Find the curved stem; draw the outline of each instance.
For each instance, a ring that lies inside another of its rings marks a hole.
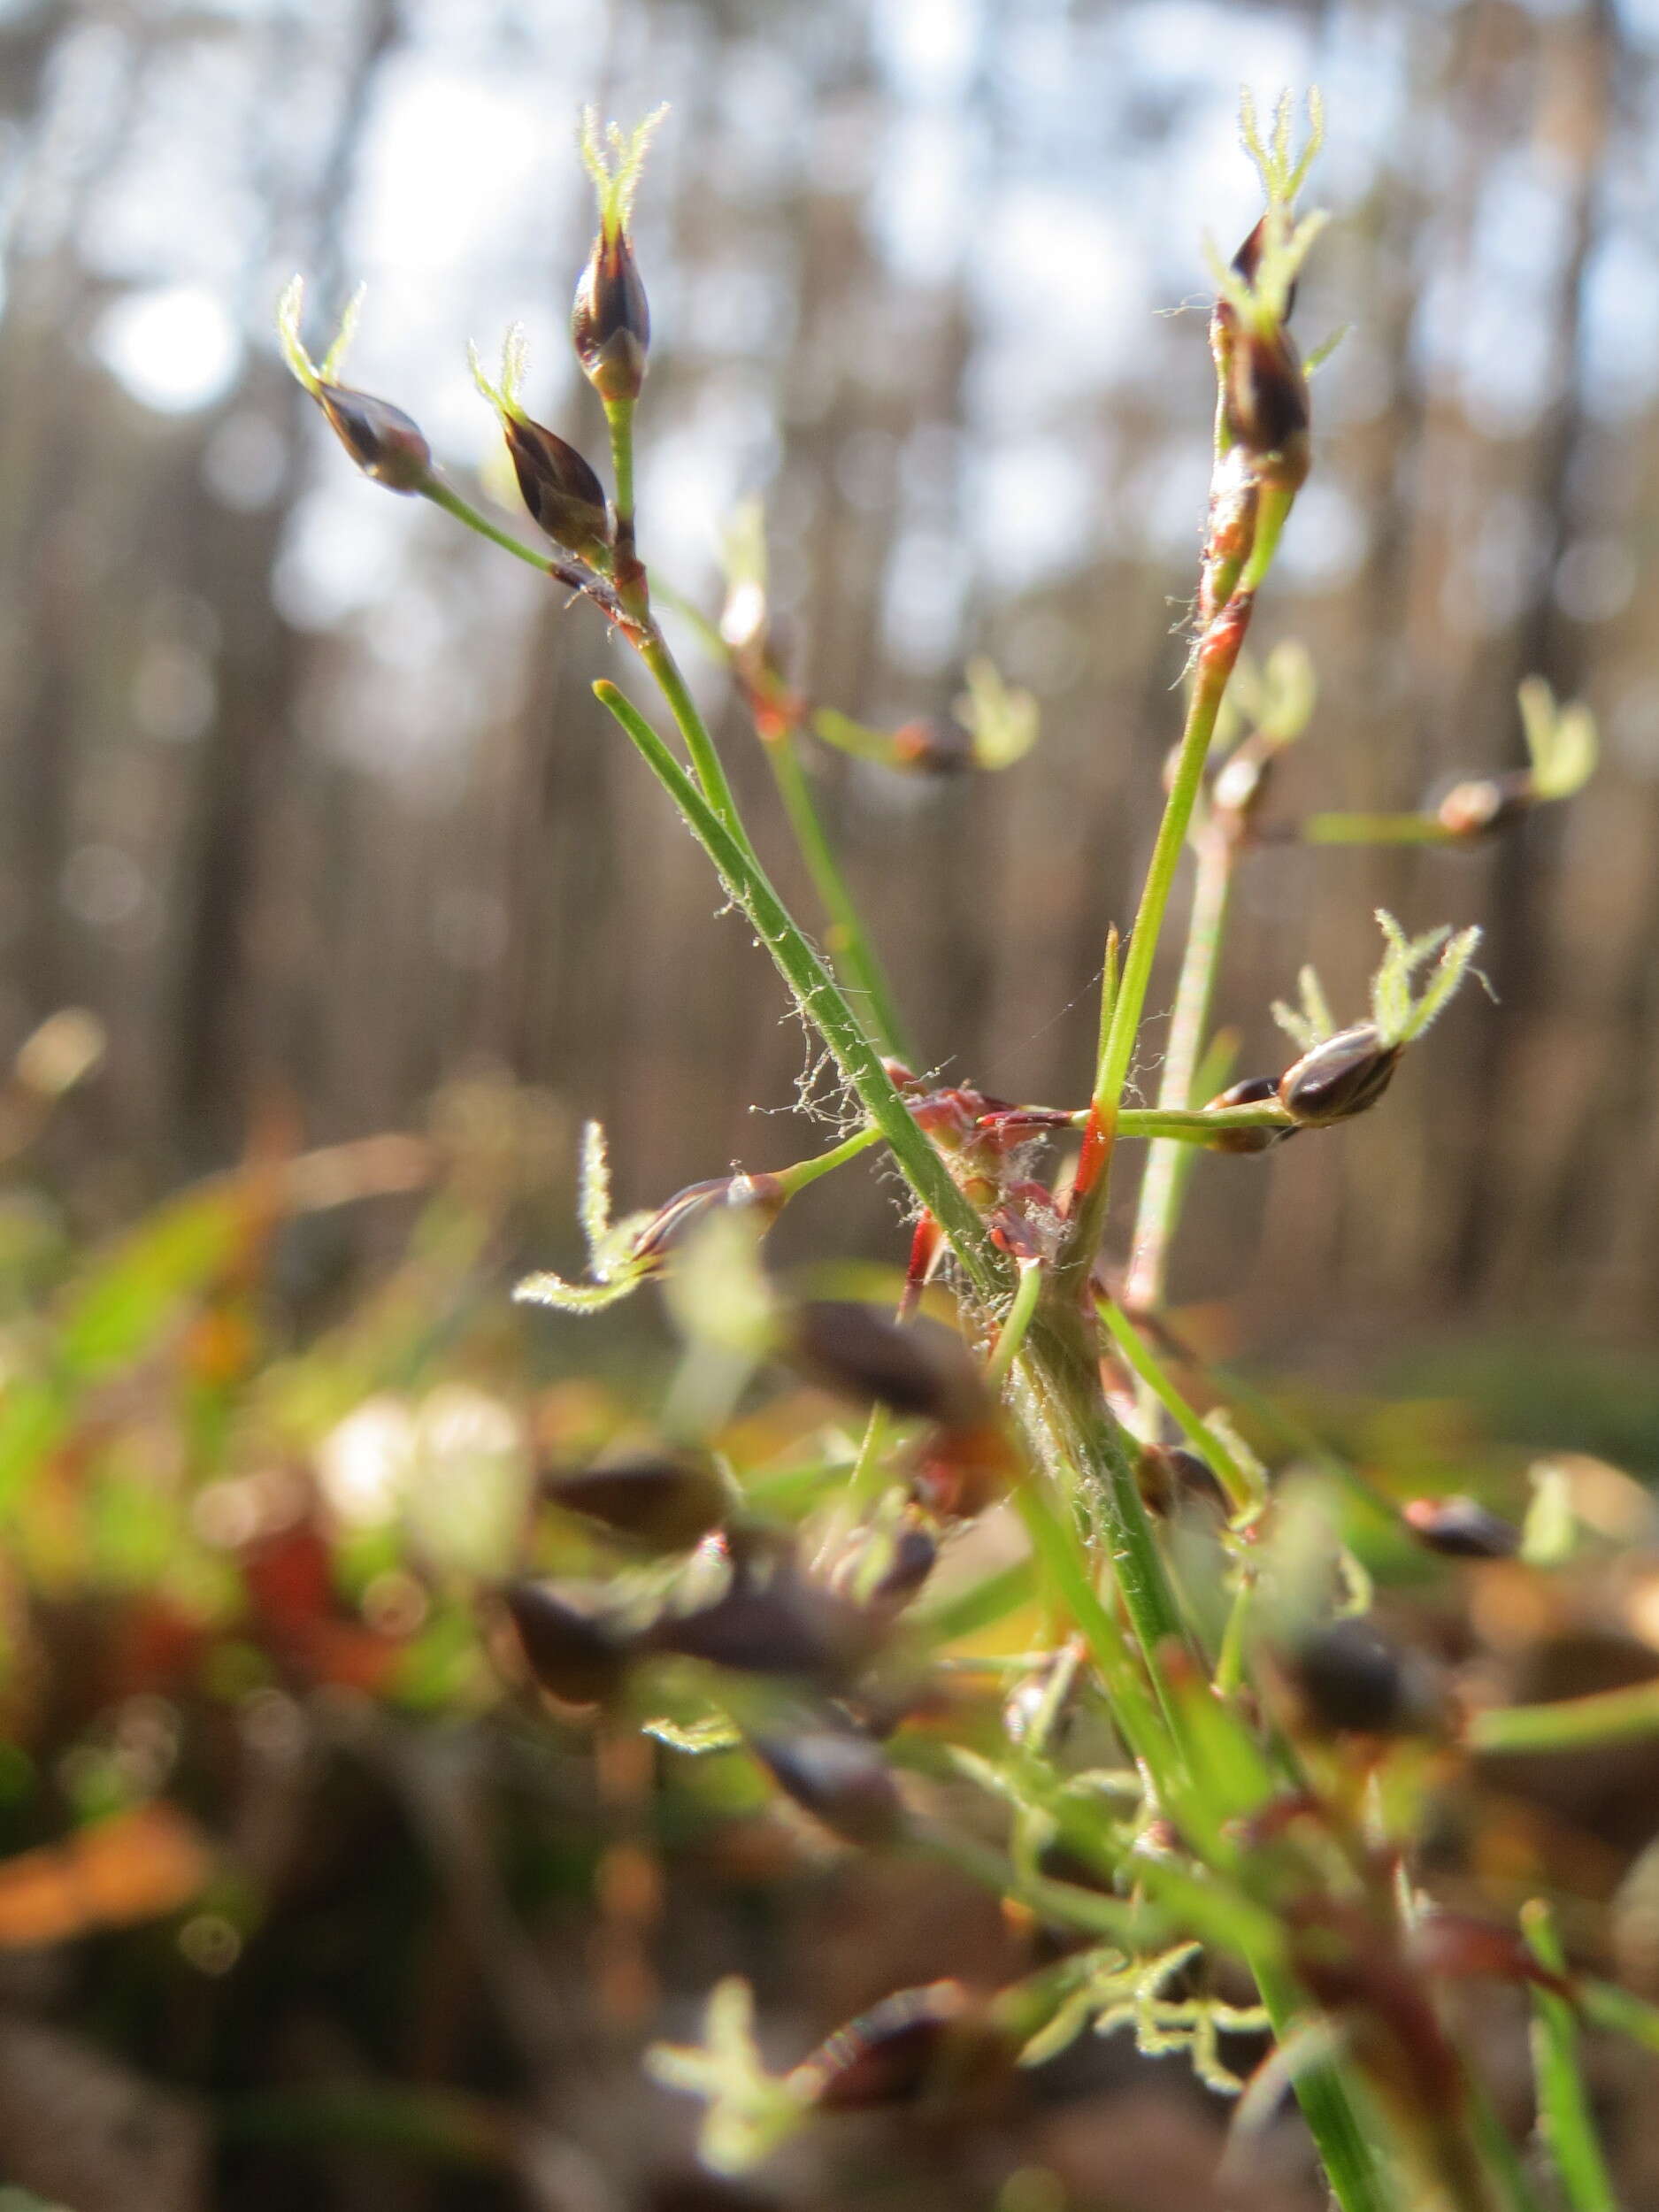
[[[495,525],[443,480],[434,474],[419,495],[491,542],[546,576],[558,574],[561,565]]]

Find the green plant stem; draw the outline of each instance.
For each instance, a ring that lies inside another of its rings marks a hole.
[[[1102,990],[1102,1041],[1090,1109],[1089,1133],[1102,1148],[1102,1161],[1078,1210],[1057,1267],[1061,1278],[1075,1284],[1092,1265],[1107,1211],[1110,1159],[1169,899],[1202,783],[1222,703],[1249,625],[1256,593],[1267,572],[1294,497],[1294,488],[1269,482],[1259,487],[1251,546],[1239,580],[1196,647],[1188,708],[1172,778],[1120,975],[1109,959]]]
[[[419,495],[477,534],[537,571],[544,577],[558,573],[561,565],[495,525],[435,474]]]
[[[828,1046],[846,1079],[890,1149],[919,1200],[941,1224],[973,1290],[983,1302],[994,1306],[1007,1294],[1009,1271],[969,1202],[953,1181],[942,1159],[915,1122],[873,1048],[820,957],[789,916],[741,830],[734,831],[641,714],[614,684],[603,680],[594,686],[595,696],[619,723],[703,846],[722,879],[765,944],[797,1003]],[[683,698],[692,727],[702,728],[682,685],[664,689],[678,722]],[[692,729],[680,722],[690,749]],[[700,741],[712,753],[705,731]]]
[[[1267,1102],[1216,1110],[1124,1109],[1118,1118],[1117,1133],[1119,1140],[1169,1140],[1187,1144],[1208,1145],[1230,1131],[1264,1130],[1286,1131],[1299,1126],[1278,1104]],[[1090,1108],[1067,1112],[1069,1125],[1083,1129],[1089,1123]]]
[[[1234,844],[1211,825],[1195,839],[1196,864],[1187,933],[1160,1082],[1157,1106],[1162,1110],[1185,1110],[1194,1107],[1193,1085],[1210,1018],[1233,872]],[[1165,1138],[1153,1142],[1141,1180],[1124,1301],[1135,1311],[1154,1310],[1164,1302],[1170,1251],[1179,1217],[1187,1156],[1177,1141]]]
[[[686,745],[698,787],[726,832],[741,848],[754,868],[760,867],[755,850],[742,825],[736,802],[718,750],[683,675],[663,635],[653,621],[641,634],[636,649],[658,686]]]
[[[850,1161],[881,1141],[881,1132],[872,1125],[856,1132],[831,1150],[782,1170],[772,1171],[770,1179],[783,1186],[786,1197],[792,1197],[815,1181]]]
[[[633,550],[635,507],[633,425],[635,403],[632,398],[605,401],[604,409],[611,445],[618,540]]]
[[[1481,1754],[1571,1751],[1591,1746],[1659,1734],[1659,1679],[1624,1688],[1546,1703],[1492,1709],[1473,1715],[1463,1739],[1470,1749]]]
[[[1226,1444],[1182,1394],[1146,1340],[1115,1300],[1097,1299],[1096,1310],[1127,1363],[1155,1401],[1164,1407],[1192,1447],[1210,1464],[1235,1514],[1260,1502],[1259,1492]]]
[[[1292,2078],[1293,2089],[1320,2157],[1333,2193],[1343,2212],[1399,2212],[1398,2201],[1386,2185],[1374,2145],[1374,2130],[1367,2125],[1338,2061],[1320,2060],[1296,2070]],[[1285,1968],[1260,1958],[1250,1961],[1252,1974],[1279,2044],[1284,2047],[1296,2029],[1300,2001],[1294,1984]]]
[[[1165,1643],[1191,1649],[1189,1632],[1149,1525],[1136,1476],[1133,1445],[1106,1405],[1100,1386],[1096,1325],[1050,1269],[1015,1365],[1026,1425],[1046,1444],[1058,1473],[1094,1522],[1103,1555],[1161,1700],[1165,1698],[1157,1655]]]
[[[819,814],[792,729],[784,726],[761,741],[803,862],[828,918],[826,941],[833,965],[863,999],[869,1027],[886,1053],[911,1064],[916,1060],[887,979],[867,933]]]
[[[1572,2212],[1617,2212],[1617,2198],[1602,2155],[1580,2062],[1579,2030],[1571,2003],[1555,1991],[1536,1985],[1532,1993],[1534,2015],[1532,2039],[1540,2135],[1549,2150]],[[1522,1930],[1535,1959],[1556,1977],[1564,1974],[1567,1962],[1547,1902],[1536,1899],[1522,1909]]]
[[[1129,942],[1094,1095],[1103,1113],[1116,1118],[1133,1055],[1164,915],[1206,765],[1219,710],[1249,623],[1254,594],[1270,566],[1294,494],[1270,499],[1265,488],[1261,496],[1251,552],[1238,588],[1208,629],[1196,654],[1188,709],[1168,796]]]
[[[1008,1310],[985,1370],[986,1380],[995,1389],[1004,1382],[1022,1346],[1042,1290],[1042,1263],[1035,1258],[1020,1261],[1018,1286],[1012,1302]]]

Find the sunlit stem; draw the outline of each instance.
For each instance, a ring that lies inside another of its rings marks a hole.
[[[821,818],[792,728],[784,726],[762,733],[762,742],[801,856],[829,921],[825,940],[834,966],[864,1003],[866,1024],[886,1053],[909,1064],[915,1059],[887,975],[867,933]]]
[[[1249,624],[1255,592],[1270,566],[1294,496],[1294,488],[1264,483],[1260,491],[1250,552],[1233,595],[1210,624],[1196,652],[1188,709],[1166,804],[1146,878],[1114,1004],[1096,1095],[1108,1112],[1117,1112],[1130,1069],[1165,912],[1212,742],[1219,710]]]
[[[559,573],[562,565],[494,524],[434,473],[419,494],[477,534],[546,576]]]
[[[680,669],[659,629],[653,621],[640,635],[637,650],[657,683],[687,748],[697,784],[726,829],[753,861],[754,849],[742,825],[737,803],[715,743]]]
[[[881,1141],[881,1132],[872,1125],[860,1130],[831,1150],[772,1173],[770,1179],[783,1187],[785,1197],[791,1197]]]
[[[1095,1307],[1112,1340],[1142,1385],[1170,1416],[1194,1449],[1210,1463],[1236,1513],[1260,1502],[1259,1489],[1225,1443],[1182,1394],[1147,1341],[1115,1301],[1098,1299]]]
[[[1271,1130],[1283,1132],[1299,1125],[1275,1102],[1264,1102],[1259,1104],[1211,1110],[1125,1109],[1118,1117],[1116,1133],[1120,1140],[1169,1140],[1192,1145],[1210,1145],[1230,1131]],[[1068,1125],[1082,1130],[1088,1123],[1090,1109],[1081,1109],[1067,1113]]]
[[[986,1368],[987,1380],[996,1388],[1005,1380],[1025,1340],[1042,1287],[1042,1262],[1033,1256],[1019,1261],[1019,1280],[1015,1297],[1004,1317]]]
[[[1180,1110],[1192,1108],[1194,1081],[1210,1014],[1233,870],[1234,845],[1212,824],[1198,834],[1191,911],[1156,1102],[1161,1110]],[[1135,1311],[1154,1310],[1164,1302],[1170,1253],[1178,1223],[1185,1179],[1182,1171],[1184,1155],[1178,1140],[1155,1141],[1148,1155],[1141,1187],[1125,1293],[1125,1302]]]

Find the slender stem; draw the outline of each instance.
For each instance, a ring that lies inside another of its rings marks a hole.
[[[1213,1110],[1124,1109],[1118,1118],[1117,1134],[1120,1140],[1169,1139],[1191,1144],[1210,1145],[1230,1131],[1266,1130],[1286,1132],[1299,1126],[1277,1103],[1264,1103]],[[1064,1125],[1083,1130],[1089,1123],[1092,1109],[1059,1110],[1035,1108],[1022,1110]]]
[[[800,852],[829,921],[826,940],[833,964],[863,999],[869,1027],[886,1053],[910,1064],[915,1060],[887,978],[872,943],[825,828],[791,727],[780,727],[775,733],[763,733],[763,746]]]
[[[1470,1748],[1480,1754],[1571,1751],[1594,1745],[1659,1734],[1659,1679],[1624,1688],[1540,1704],[1494,1709],[1474,1714],[1463,1738]]]
[[[1532,1990],[1534,2015],[1532,2040],[1540,2134],[1551,2154],[1572,2212],[1617,2212],[1617,2199],[1602,2154],[1581,2065],[1579,2028],[1570,2002],[1556,1992],[1538,1985]],[[1548,1903],[1535,1899],[1522,1909],[1522,1929],[1533,1955],[1545,1969],[1558,1977],[1565,1972],[1566,1962]]]
[[[618,537],[633,549],[635,510],[633,422],[635,403],[631,397],[605,402],[604,410],[611,442]]]
[[[1343,2212],[1398,2212],[1392,2191],[1386,2191],[1375,2145],[1375,2130],[1365,2122],[1338,2062],[1320,2060],[1297,2068],[1292,2077],[1294,2093],[1322,2161],[1332,2192]],[[1252,1974],[1281,2048],[1295,2030],[1300,2003],[1294,1984],[1282,1966],[1260,1958],[1250,1961]]]
[[[1030,1258],[1019,1262],[1019,1280],[1015,1297],[1007,1312],[985,1370],[986,1380],[995,1388],[1000,1386],[1008,1375],[1024,1341],[1042,1288],[1042,1263],[1039,1259]]]
[[[829,1151],[775,1172],[768,1179],[784,1187],[786,1197],[792,1197],[823,1176],[829,1173],[879,1142],[882,1133],[872,1125],[858,1131]]]
[[[790,917],[746,840],[731,827],[651,726],[614,684],[600,681],[594,694],[620,724],[702,842],[732,895],[762,938],[795,998],[825,1041],[921,1202],[941,1224],[976,1294],[987,1303],[996,1303],[1007,1287],[1007,1264],[991,1244],[978,1215],[951,1178],[942,1159],[918,1127],[824,963]],[[679,695],[665,686],[672,709]],[[691,729],[680,724],[690,748]]]
[[[1156,1103],[1162,1110],[1183,1110],[1194,1106],[1193,1085],[1210,1018],[1233,878],[1234,846],[1212,826],[1197,839],[1192,907]],[[1153,1310],[1164,1303],[1171,1247],[1179,1218],[1185,1156],[1178,1141],[1165,1139],[1153,1142],[1141,1181],[1124,1301],[1135,1311]]]
[[[1115,1002],[1095,1094],[1102,1111],[1116,1118],[1130,1068],[1165,911],[1206,764],[1221,704],[1249,625],[1256,592],[1268,571],[1294,495],[1290,488],[1264,484],[1261,489],[1251,548],[1237,588],[1210,623],[1196,651],[1188,710],[1166,804],[1141,898]]]
[[[490,521],[434,473],[419,495],[476,533],[546,576],[558,573],[561,565]]]
[[[1247,1565],[1240,1570],[1240,1578],[1224,1628],[1214,1675],[1216,1690],[1224,1696],[1232,1697],[1243,1683],[1247,1632],[1255,1587],[1254,1571]]]
[[[1191,1444],[1210,1465],[1225,1492],[1233,1512],[1240,1512],[1260,1502],[1260,1492],[1225,1443],[1181,1394],[1145,1340],[1115,1300],[1097,1299],[1096,1310],[1134,1373],[1157,1403],[1162,1405]]]
[[[1107,1571],[1115,1584],[1161,1699],[1164,1694],[1157,1654],[1165,1642],[1192,1648],[1188,1630],[1150,1526],[1137,1481],[1133,1445],[1106,1405],[1100,1386],[1096,1327],[1051,1270],[1044,1277],[1048,1294],[1039,1301],[1015,1367],[1027,1397],[1028,1420],[1097,1525]]]
[[[741,818],[734,796],[716,746],[676,660],[654,621],[642,634],[638,643],[639,654],[655,678],[686,744],[698,786],[728,833],[735,840],[756,867],[759,864]]]

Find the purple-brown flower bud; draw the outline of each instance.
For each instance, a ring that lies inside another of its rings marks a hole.
[[[502,426],[524,501],[536,525],[556,543],[594,565],[603,566],[611,557],[610,523],[603,485],[589,464],[575,449],[552,431],[520,415],[503,411]]]
[[[1516,1526],[1495,1515],[1468,1496],[1410,1500],[1402,1509],[1402,1517],[1419,1542],[1430,1550],[1445,1556],[1489,1560],[1512,1557],[1519,1548],[1522,1534]]]
[[[901,1415],[931,1421],[954,1430],[975,1428],[988,1417],[992,1403],[978,1368],[962,1340],[950,1330],[926,1319],[902,1324],[854,1302],[822,1302],[802,1306],[794,1321],[787,1356],[810,1379],[860,1403],[878,1403]]]
[[[869,1613],[803,1575],[791,1557],[738,1562],[727,1589],[711,1603],[687,1614],[664,1616],[650,1632],[654,1648],[746,1673],[771,1674],[834,1685],[856,1672],[874,1650],[879,1624]]]
[[[902,1807],[895,1777],[876,1744],[851,1727],[823,1724],[788,1733],[764,1733],[752,1738],[751,1747],[787,1795],[835,1834],[852,1843],[869,1846],[893,1840],[902,1824]]]
[[[542,1494],[560,1508],[600,1525],[607,1535],[634,1549],[656,1554],[689,1550],[722,1521],[731,1505],[726,1484],[710,1462],[686,1455],[627,1459],[547,1479]]]
[[[1330,1622],[1305,1640],[1293,1658],[1294,1677],[1311,1721],[1328,1732],[1385,1736],[1424,1726],[1432,1717],[1435,1701],[1426,1668],[1366,1619],[1348,1617]]]
[[[895,1993],[836,2032],[789,2076],[790,2084],[819,2110],[861,2110],[914,2102],[942,2088],[963,2071],[960,2062],[980,2039],[972,2032],[971,1999],[960,1982],[949,1980]]]
[[[1254,458],[1279,456],[1287,469],[1304,475],[1309,463],[1307,435],[1311,419],[1309,389],[1294,344],[1281,325],[1264,329],[1242,325],[1233,329],[1227,356],[1225,415],[1227,426],[1235,442]]]
[[[1219,1130],[1210,1141],[1211,1149],[1239,1155],[1260,1154],[1295,1132],[1289,1129],[1241,1127]],[[1269,1076],[1241,1079],[1208,1101],[1204,1111],[1216,1111],[1240,1106],[1263,1104],[1279,1100],[1279,1087],[1278,1080]]]
[[[575,294],[572,322],[572,341],[580,365],[602,399],[609,403],[637,398],[643,384],[650,337],[649,305],[627,231],[618,223],[609,234],[602,227]]]
[[[425,435],[407,413],[385,401],[362,392],[321,381],[315,386],[314,396],[336,434],[363,472],[388,489],[405,495],[424,491],[431,478],[432,454]]]
[[[549,1583],[525,1581],[510,1585],[502,1593],[528,1668],[537,1685],[563,1703],[588,1704],[603,1701],[621,1685],[631,1642],[589,1602]]]
[[[937,1535],[921,1517],[911,1515],[895,1527],[872,1526],[858,1533],[828,1573],[829,1585],[836,1593],[876,1610],[890,1613],[900,1609],[923,1586],[936,1563],[939,1548]]]
[[[1281,1076],[1277,1087],[1279,1102],[1298,1123],[1320,1126],[1346,1119],[1371,1107],[1387,1088],[1398,1061],[1401,1047],[1386,1043],[1373,1024],[1363,1023],[1339,1033],[1310,1048]]]
[[[1211,1466],[1199,1455],[1185,1447],[1152,1444],[1141,1446],[1137,1465],[1137,1483],[1144,1502],[1152,1512],[1163,1517],[1189,1510],[1227,1512],[1227,1499]]]
[[[696,1225],[724,1206],[757,1210],[769,1223],[787,1202],[787,1194],[777,1176],[764,1172],[753,1175],[742,1173],[701,1181],[683,1188],[664,1203],[640,1229],[632,1241],[632,1256],[636,1260],[658,1259],[675,1246]]]

